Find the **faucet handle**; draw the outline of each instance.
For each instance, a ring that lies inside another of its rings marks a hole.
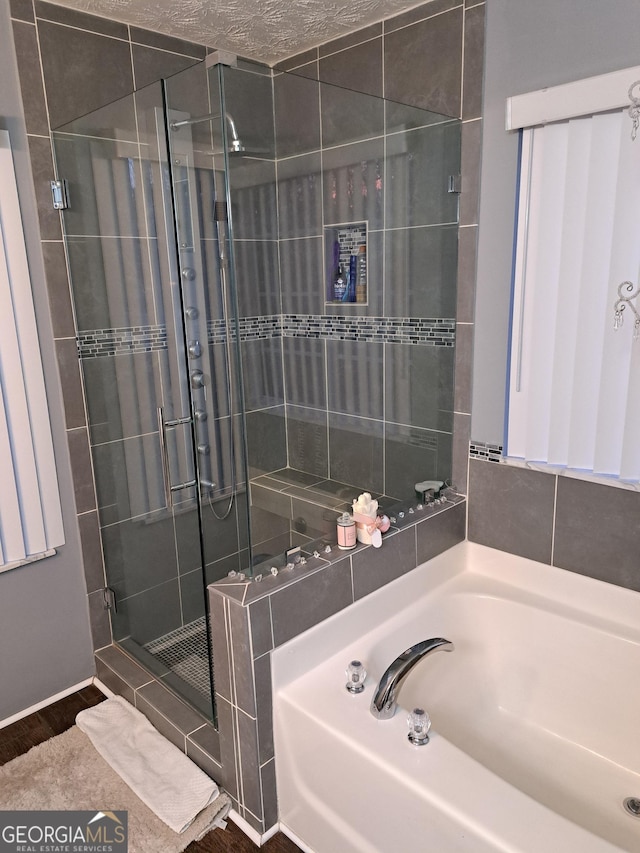
[[[367,673],[361,661],[357,660],[352,660],[345,671],[348,680],[345,686],[348,691],[354,694],[361,693],[364,689],[364,683]]]
[[[420,708],[416,708],[407,716],[407,723],[409,728],[408,739],[413,745],[423,745],[429,742],[429,737],[428,733],[431,727],[431,721],[427,712]]]

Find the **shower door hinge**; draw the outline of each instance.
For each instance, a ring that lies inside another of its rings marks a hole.
[[[111,587],[105,586],[102,591],[103,597],[103,609],[110,611],[117,612],[117,605],[115,592]]]
[[[53,180],[50,182],[53,204],[53,208],[57,210],[67,209],[69,206],[69,200],[68,183],[65,178],[60,180]]]
[[[448,180],[447,193],[461,194],[461,177],[460,173],[455,175],[449,175]]]

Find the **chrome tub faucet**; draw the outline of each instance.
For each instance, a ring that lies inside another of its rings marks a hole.
[[[419,661],[431,652],[440,649],[450,652],[454,650],[454,644],[443,638],[431,638],[416,644],[407,649],[394,660],[384,673],[380,680],[370,706],[370,710],[374,717],[384,720],[392,717],[395,713],[397,702],[397,696],[402,683],[408,674]]]

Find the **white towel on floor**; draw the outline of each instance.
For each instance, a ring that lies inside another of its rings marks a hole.
[[[201,810],[211,803],[219,794],[218,786],[182,752],[155,729],[143,714],[121,697],[115,697],[79,713],[76,718],[76,725],[89,737],[97,751],[145,804],[176,833],[184,832]]]

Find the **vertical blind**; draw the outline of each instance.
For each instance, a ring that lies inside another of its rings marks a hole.
[[[619,478],[631,482],[640,481],[640,340],[634,342],[632,310],[625,311],[623,327],[614,330],[614,307],[622,281],[638,286],[640,263],[640,143],[631,140],[631,122],[626,111],[618,110],[523,130],[515,269],[507,435],[507,456]]]
[[[64,542],[64,537],[57,478],[40,351],[9,134],[5,131],[0,131],[0,292],[0,570],[11,568],[24,561],[50,551]]]

